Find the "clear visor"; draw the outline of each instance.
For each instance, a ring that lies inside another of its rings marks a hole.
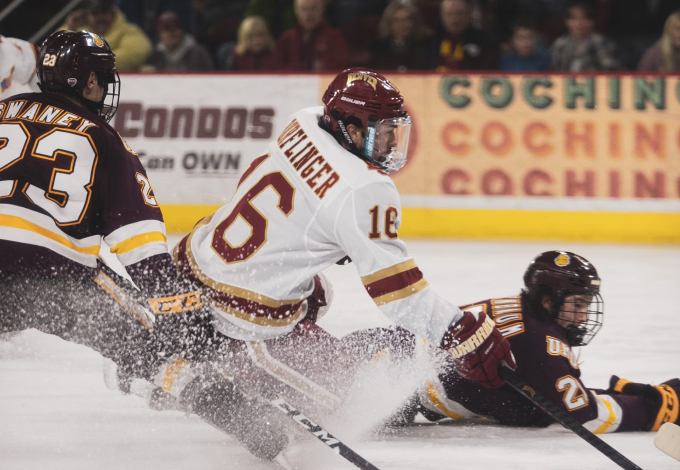
[[[369,127],[369,131],[366,137],[365,152],[366,157],[387,173],[391,173],[400,169],[404,166],[407,160],[407,155],[410,131],[412,122],[410,116],[403,116],[401,117],[381,120],[376,123],[374,127]]]

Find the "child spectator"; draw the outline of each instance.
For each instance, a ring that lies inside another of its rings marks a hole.
[[[173,12],[164,12],[157,21],[157,29],[160,41],[156,46],[145,68],[146,71],[204,71],[213,69],[212,61],[209,53],[205,47],[197,42],[193,36],[183,31],[177,14]]]
[[[638,70],[643,71],[680,71],[680,10],[671,14],[666,20],[662,38],[646,51],[638,66]]]
[[[568,32],[556,40],[552,47],[552,70],[577,72],[582,71],[608,71],[621,69],[621,65],[616,55],[616,46],[611,40],[593,32],[594,26],[593,11],[591,6],[586,3],[577,3],[568,7],[568,16],[565,22]]]
[[[466,0],[444,0],[441,5],[440,13],[441,17],[441,28],[435,44],[433,58],[434,68],[441,71],[452,70],[498,70],[499,51],[497,42],[486,33],[472,27],[470,6]]]
[[[67,16],[66,23],[58,29],[62,30],[66,29],[73,31],[85,30],[97,34],[105,39],[116,56],[116,67],[118,71],[124,71],[137,70],[147,59],[152,50],[152,44],[140,27],[127,21],[124,15],[116,5],[114,0],[94,0],[87,9],[79,9],[75,10]]]
[[[500,64],[500,69],[504,71],[515,72],[549,71],[551,66],[551,56],[548,50],[537,44],[536,31],[533,25],[527,21],[518,21],[513,28],[513,33],[510,43],[511,51],[501,57]]]
[[[275,68],[275,58],[274,54],[275,42],[270,32],[266,21],[261,16],[251,16],[244,19],[238,30],[238,43],[228,58],[224,69],[231,70],[247,71],[258,70],[271,70]]]
[[[428,55],[431,48],[431,39],[428,31],[423,24],[417,7],[409,0],[394,0],[384,11],[379,27],[379,39],[374,42],[372,49],[372,68],[380,70],[421,70],[429,68],[430,62]]]
[[[344,39],[340,32],[324,21],[324,0],[295,0],[295,10],[298,26],[284,32],[278,40],[276,48],[276,57],[281,69],[294,70],[311,70],[318,71],[341,70],[345,68],[348,60],[348,50]]]

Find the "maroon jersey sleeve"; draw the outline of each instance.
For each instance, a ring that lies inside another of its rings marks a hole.
[[[104,194],[105,198],[102,231],[108,245],[124,266],[129,266],[152,256],[169,253],[166,241],[166,233],[161,211],[146,173],[137,156],[119,135],[108,126],[102,129],[107,158],[104,163],[106,177]]]

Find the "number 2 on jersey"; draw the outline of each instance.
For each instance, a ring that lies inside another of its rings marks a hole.
[[[90,199],[97,154],[95,147],[88,135],[64,129],[54,129],[36,139],[31,155],[32,157],[55,162],[48,189],[44,190],[30,184],[23,189],[24,193],[33,203],[46,211],[61,225],[73,225],[81,221]],[[0,172],[7,169],[26,156],[29,134],[22,123],[2,123],[0,127]],[[57,166],[57,159],[61,155],[60,162],[61,167]]]
[[[255,254],[267,242],[267,235],[268,219],[252,205],[251,201],[259,195],[270,186],[278,194],[279,198],[276,207],[287,217],[293,212],[295,189],[281,172],[273,172],[263,176],[239,201],[228,216],[215,227],[212,240],[212,246],[216,253],[228,264],[245,261]],[[251,227],[251,233],[247,240],[239,246],[232,246],[226,238],[226,231],[231,227],[239,216]],[[254,169],[252,164],[243,176],[247,177]],[[259,165],[264,159],[254,160],[255,167]]]
[[[556,389],[560,392],[564,392],[563,402],[569,411],[573,411],[584,407],[588,405],[587,400],[587,396],[575,378],[569,375],[567,375],[557,380],[556,385]]]

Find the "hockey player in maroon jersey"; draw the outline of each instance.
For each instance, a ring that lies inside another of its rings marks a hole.
[[[656,431],[665,421],[678,422],[678,394],[680,390],[680,379],[674,378],[660,385],[633,383],[613,376],[608,390],[588,389],[581,381],[580,364],[571,347],[588,345],[602,325],[603,302],[599,292],[601,281],[594,266],[584,258],[570,252],[550,251],[541,254],[530,264],[524,276],[525,287],[518,297],[492,299],[461,307],[461,310],[485,312],[492,318],[500,331],[510,342],[517,364],[516,374],[532,388],[560,407],[594,433],[633,431]],[[431,422],[446,418],[459,419],[480,416],[492,417],[501,424],[517,426],[547,426],[555,421],[507,385],[498,389],[486,389],[461,377],[450,363],[441,371],[437,380],[428,383],[407,406],[394,416],[392,425],[409,423],[418,411]],[[384,346],[401,351],[412,351],[415,346],[414,337],[402,330],[375,329],[355,333],[345,338],[345,343],[370,344],[372,336],[381,338]]]
[[[120,86],[113,53],[104,39],[90,32],[61,31],[49,36],[40,50],[38,65],[41,93],[18,94],[0,102],[0,322],[0,334],[33,328],[94,349],[118,365],[118,376],[128,381],[136,377],[155,384],[165,392],[176,396],[186,407],[219,428],[235,433],[255,454],[272,459],[287,442],[265,410],[244,406],[244,397],[220,374],[203,372],[198,365],[222,353],[220,337],[214,332],[200,292],[189,282],[178,278],[166,242],[165,227],[159,205],[139,158],[108,122],[117,109]],[[152,317],[108,276],[99,271],[98,253],[103,238],[147,299],[146,306]]]

